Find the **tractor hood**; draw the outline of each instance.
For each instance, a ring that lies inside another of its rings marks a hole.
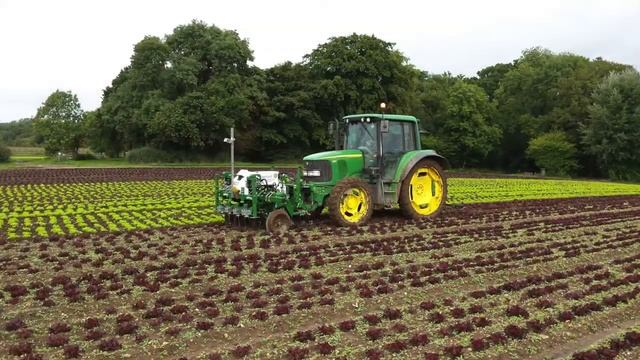
[[[305,179],[309,182],[317,183],[321,183],[325,185],[334,185],[343,178],[351,176],[358,176],[362,174],[364,163],[364,154],[359,150],[338,150],[336,151],[329,151],[311,154],[303,158]]]
[[[363,159],[363,155],[362,151],[358,150],[337,150],[335,151],[328,151],[311,154],[304,157],[302,161],[323,160],[356,159]]]

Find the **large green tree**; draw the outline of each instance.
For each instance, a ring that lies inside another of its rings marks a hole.
[[[0,142],[9,146],[21,146],[30,147],[35,146],[43,140],[34,133],[33,118],[25,118],[7,123],[0,123]]]
[[[598,59],[592,61],[584,57],[567,53],[556,54],[542,48],[534,48],[525,51],[521,57],[515,61],[511,70],[504,74],[494,95],[498,105],[497,118],[504,133],[501,149],[502,166],[508,169],[517,170],[531,169],[534,164],[526,159],[526,148],[531,139],[545,133],[553,131],[562,131],[566,133],[567,140],[578,147],[578,155],[586,153],[580,146],[580,125],[588,115],[587,110],[590,103],[590,94],[600,81],[611,71],[620,71],[628,66],[608,62]],[[578,161],[584,175],[590,171],[590,157],[578,156]]]
[[[497,63],[497,64],[489,66],[477,72],[477,78],[470,79],[472,82],[484,89],[488,96],[493,99],[496,91],[500,86],[500,84],[505,75],[514,68],[514,63]]]
[[[424,110],[422,117],[423,128],[427,131],[427,135],[423,137],[424,145],[429,148],[433,148],[447,157],[454,166],[464,167],[468,165],[478,165],[482,163],[500,140],[501,133],[499,128],[491,122],[495,114],[495,107],[481,87],[465,81],[462,77],[453,77],[449,74],[437,75],[425,75],[421,99]]]
[[[612,71],[623,71],[628,66],[566,53],[556,54],[541,48],[529,49],[511,63],[499,63],[480,70],[474,78],[424,74],[413,67],[408,60],[393,44],[369,35],[354,34],[332,38],[314,49],[299,63],[283,63],[264,70],[251,65],[253,56],[248,43],[236,33],[197,21],[178,27],[164,38],[147,36],[134,46],[131,61],[104,91],[101,107],[87,115],[86,128],[91,148],[114,156],[136,147],[153,146],[164,150],[215,155],[229,148],[221,142],[231,125],[237,129],[237,150],[239,156],[253,160],[271,160],[281,158],[298,158],[304,154],[326,148],[331,142],[326,130],[328,122],[347,114],[379,111],[379,103],[384,100],[388,105],[387,112],[412,114],[423,120],[422,127],[429,131],[425,143],[451,158],[455,166],[499,167],[509,170],[532,170],[537,166],[526,150],[532,139],[543,138],[545,134],[558,134],[575,153],[579,174],[592,176],[605,167],[590,150],[579,129],[589,116],[592,90]]]
[[[314,80],[309,68],[301,64],[286,62],[266,70],[264,74],[264,88],[268,103],[262,107],[263,111],[257,124],[259,125],[259,137],[264,151],[271,158],[296,158],[303,154],[322,149],[327,140],[326,127],[324,122],[317,110],[318,100],[321,96],[318,81]]]
[[[83,123],[84,113],[76,95],[69,91],[65,91],[55,90],[44,102],[37,112],[34,122],[35,128],[38,134],[43,138],[45,150],[49,155],[60,151],[70,152],[75,157],[83,141],[84,131]]]
[[[167,66],[169,59],[169,47],[158,37],[146,37],[135,45],[130,65],[124,68],[113,81],[111,85],[104,90],[102,104],[96,115],[96,125],[101,126],[93,134],[91,143],[100,143],[109,149],[102,149],[110,154],[118,152],[147,144],[146,129],[148,120],[152,114],[149,114],[149,103],[153,103],[159,97],[164,98],[164,93],[168,92],[166,85],[168,76],[167,71]],[[117,143],[109,140],[114,139],[120,139]]]
[[[179,26],[163,39],[156,37],[146,37],[135,45],[130,65],[124,68],[104,92],[102,105],[92,118],[91,144],[112,154],[147,145],[154,145],[165,149],[193,150],[205,152],[216,152],[231,123],[240,128],[248,128],[253,99],[257,91],[254,77],[259,70],[248,65],[254,59],[247,43],[236,33],[194,20],[190,24]]]
[[[104,115],[104,110],[101,108],[94,111],[87,112],[85,115],[85,133],[89,147],[96,153],[103,153],[110,157],[119,157],[125,147],[122,132],[116,128],[117,123],[113,119]]]
[[[318,96],[319,106],[318,110],[325,121],[348,114],[379,111],[378,104],[385,100],[389,105],[389,111],[400,113],[410,113],[416,106],[415,90],[418,84],[420,73],[409,63],[407,58],[390,43],[369,35],[352,34],[352,35],[332,38],[326,43],[320,45],[305,57],[304,64],[309,67],[314,78],[318,80]]]
[[[636,70],[630,69],[625,71],[609,75],[594,91],[592,99],[593,103],[589,108],[589,118],[583,129],[584,136],[583,141],[591,155],[597,159],[599,165],[606,174],[615,179],[640,180],[640,147],[638,146],[640,137],[640,75]]]
[[[243,76],[238,74],[232,74],[217,77],[209,80],[206,84],[171,102],[165,101],[148,123],[148,131],[152,144],[164,149],[206,149],[216,152],[226,145],[221,141],[227,133],[229,128],[234,125],[238,130],[238,148],[241,152],[250,148],[242,145],[252,143],[248,139],[253,133],[250,128],[255,100],[262,95],[255,78]]]
[[[534,160],[536,165],[541,169],[545,169],[549,174],[553,175],[566,176],[571,174],[577,166],[575,158],[576,152],[575,145],[568,141],[564,132],[558,131],[543,134],[531,140],[527,149],[527,155]]]

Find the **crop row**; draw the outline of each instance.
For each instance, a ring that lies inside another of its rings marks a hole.
[[[185,180],[181,181],[150,181],[128,182],[39,184],[0,186],[0,238],[11,239],[67,235],[163,227],[175,225],[218,222],[222,219],[211,212],[215,208],[212,182],[203,180]],[[509,201],[519,199],[544,199],[567,197],[640,194],[640,185],[596,182],[516,179],[462,179],[452,178],[450,183],[448,204]],[[431,222],[416,223],[419,229],[430,226]],[[444,218],[438,222],[452,226],[451,219]],[[353,233],[364,233],[364,229],[344,230]],[[323,231],[333,233],[335,229],[328,227]],[[384,232],[373,225],[370,230]],[[182,212],[188,213],[188,218],[181,216]],[[391,225],[386,231],[395,231]],[[537,210],[530,210],[538,215]],[[395,227],[404,225],[400,223]]]
[[[204,168],[175,168],[93,168],[27,169],[8,169],[0,171],[0,185],[45,184],[70,183],[120,182],[123,181],[150,181],[157,180],[161,181],[178,180],[205,180],[212,179],[214,175],[218,172],[226,170],[226,168],[214,168],[210,167]]]
[[[521,179],[481,179],[469,178],[467,179],[450,179],[449,187],[455,190],[449,193],[450,203],[471,203],[505,201],[540,199],[565,198],[592,196],[631,195],[640,195],[640,184],[630,184],[588,181]]]
[[[392,283],[411,281],[417,284],[424,281],[436,281],[437,277],[465,270],[456,276],[466,276],[471,272],[485,272],[517,265],[520,260],[529,263],[576,256],[579,252],[592,253],[633,244],[637,236],[634,222],[624,223],[626,219],[637,218],[638,213],[622,209],[618,214],[619,226],[607,228],[603,234],[587,231],[565,240],[556,240],[547,230],[545,236],[521,236],[516,232],[503,234],[501,246],[487,253],[488,246],[481,246],[486,242],[493,242],[483,229],[477,229],[482,238],[460,237],[456,231],[439,230],[428,238],[420,234],[354,239],[349,242],[336,241],[332,242],[322,241],[316,234],[308,237],[302,232],[299,239],[272,237],[255,238],[248,236],[226,242],[225,235],[207,238],[193,245],[185,240],[178,242],[172,240],[172,235],[180,234],[170,230],[165,241],[151,240],[144,234],[123,236],[124,245],[115,244],[116,237],[112,234],[101,240],[71,242],[73,251],[61,251],[57,257],[54,248],[66,246],[63,238],[53,247],[44,241],[38,245],[23,243],[19,245],[7,244],[7,249],[16,248],[20,253],[35,255],[38,250],[38,263],[50,263],[63,269],[71,267],[78,269],[88,266],[96,270],[111,265],[100,258],[116,255],[121,259],[117,263],[143,269],[147,275],[160,271],[177,271],[183,268],[206,267],[216,274],[236,278],[244,275],[265,272],[275,275],[293,270],[319,268],[330,265],[338,270],[339,278],[350,274],[368,279],[382,276]],[[10,273],[19,269],[26,270],[37,267],[37,263],[24,262],[25,254],[17,257],[8,256],[0,258],[6,271]],[[431,253],[431,261],[419,262],[412,260],[403,266],[397,260],[375,259],[379,255],[394,256],[399,259],[415,253]],[[450,248],[471,246],[469,256],[452,257]],[[576,222],[589,222],[593,225],[602,225],[593,214],[586,214],[581,218],[572,218]],[[183,264],[176,261],[160,261],[167,256],[172,257],[182,253],[188,255]],[[529,225],[554,224],[556,219],[535,220]],[[530,240],[510,241],[511,237]],[[186,245],[192,248],[187,252],[182,250]]]
[[[343,320],[335,324],[325,324],[324,328],[328,327],[351,331],[355,330],[369,348],[363,351],[364,357],[375,359],[380,358],[385,353],[401,353],[413,347],[421,347],[432,343],[437,352],[430,352],[431,356],[456,357],[466,352],[480,352],[485,351],[496,345],[503,345],[508,342],[525,339],[529,333],[538,334],[552,327],[559,328],[564,323],[618,306],[620,304],[633,302],[640,292],[640,287],[633,285],[640,282],[640,273],[622,278],[613,278],[607,275],[607,284],[590,293],[591,297],[579,302],[574,299],[555,302],[547,299],[528,305],[515,304],[507,298],[501,299],[500,304],[496,301],[481,303],[477,302],[469,303],[462,299],[446,298],[440,302],[427,300],[404,308],[387,307],[382,311],[364,314],[355,319]],[[321,343],[326,339],[322,330],[300,330],[290,335],[292,340],[306,345],[305,349],[322,348],[318,346],[308,346],[314,341]],[[588,275],[582,280],[593,280]],[[377,347],[381,343],[385,345]]]
[[[176,167],[164,168],[74,168],[40,169],[33,168],[23,169],[6,169],[0,172],[0,185],[41,184],[70,183],[113,182],[122,181],[149,181],[158,180],[162,181],[177,180],[209,180],[217,173],[229,170],[229,167],[209,167],[196,167],[182,168]],[[469,172],[454,172],[448,171],[448,177],[463,178],[514,178],[507,175]],[[279,168],[280,172],[295,173],[295,164],[285,168]],[[236,165],[243,168],[243,165]],[[248,168],[255,168],[254,165]]]
[[[598,299],[626,306],[635,303],[628,295],[635,287],[640,254],[637,238],[639,198],[616,197],[576,200],[472,205],[448,209],[446,219],[440,219],[421,230],[423,223],[396,220],[393,216],[377,219],[370,234],[336,228],[322,220],[316,228],[300,229],[279,237],[211,225],[90,235],[82,237],[63,236],[27,241],[0,241],[0,302],[5,310],[0,316],[0,342],[15,354],[21,349],[59,359],[77,352],[89,357],[104,355],[154,357],[149,354],[177,355],[188,342],[191,356],[247,356],[255,358],[297,358],[324,355],[354,357],[396,354],[412,358],[428,354],[448,357],[458,351],[490,359],[502,346],[517,346],[518,341],[505,334],[508,325],[529,329],[551,315],[557,321],[543,331],[561,331],[565,323],[557,319],[561,312],[570,311],[575,315],[589,309],[574,308]],[[477,338],[487,343],[494,332],[507,337],[506,343],[473,351],[471,340]],[[592,311],[581,318],[608,311],[613,307],[603,305],[602,311]]]
[[[425,346],[435,339],[473,332],[472,341],[462,335],[464,346],[450,343],[441,349],[441,355],[454,357],[466,351],[483,351],[494,345],[501,345],[510,340],[518,340],[526,337],[527,332],[539,333],[550,327],[577,317],[583,317],[633,300],[640,292],[640,288],[635,285],[640,282],[640,274],[635,273],[626,275],[619,273],[620,268],[605,268],[605,264],[590,264],[577,267],[569,271],[557,271],[544,275],[531,275],[491,287],[487,290],[491,295],[503,297],[500,301],[492,297],[489,302],[480,303],[473,299],[485,298],[485,292],[472,291],[470,298],[446,298],[441,301],[423,301],[418,305],[400,309],[387,308],[381,313],[372,313],[361,315],[362,321],[347,320],[328,326],[341,328],[362,329],[358,333],[373,343],[383,338],[397,339],[388,343],[381,349],[369,349],[362,355],[372,358],[378,358],[386,352],[395,353],[417,346]],[[535,298],[544,297],[532,304],[541,311],[531,311],[520,305],[513,305],[513,301],[520,298],[518,304],[526,304],[531,293],[529,287],[546,283],[541,294],[537,291]],[[307,344],[317,338],[321,342],[323,332],[320,328],[317,333],[309,330],[299,331],[292,335],[293,340]],[[316,347],[320,353],[327,350],[322,341],[318,346],[294,347],[293,353],[307,353]],[[500,317],[512,319],[528,319],[524,325],[509,323],[491,328],[492,323],[501,323]],[[402,313],[409,314],[411,324],[394,323],[390,320],[403,319]],[[547,296],[560,289],[564,295],[553,301]],[[634,259],[623,257],[610,262],[616,264],[622,264]],[[563,309],[551,316],[548,311],[553,308]],[[428,323],[437,324],[441,328],[430,328]],[[398,338],[398,333],[413,334],[408,336]],[[430,352],[432,358],[439,354]],[[624,271],[629,272],[630,267],[626,266]],[[420,315],[428,311],[428,316]],[[622,287],[621,292],[615,289]]]
[[[636,329],[629,330],[601,342],[590,349],[578,351],[572,354],[571,359],[574,360],[613,360],[628,351],[636,351],[640,346],[640,330],[637,326]],[[628,357],[631,359],[635,357]]]
[[[79,184],[29,185],[0,187],[0,238],[10,239],[72,235],[107,232],[220,222],[221,218],[214,211],[211,186],[209,181],[195,181],[123,182]]]

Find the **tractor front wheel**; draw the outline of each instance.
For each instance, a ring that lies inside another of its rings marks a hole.
[[[269,213],[266,220],[266,232],[273,234],[282,234],[286,233],[293,224],[291,219],[287,212],[283,209],[278,209]]]
[[[419,219],[435,217],[442,209],[447,197],[447,184],[445,176],[441,166],[433,160],[426,159],[418,162],[411,170],[403,181],[401,187],[399,203],[401,209],[406,216],[415,219]]]
[[[339,226],[358,226],[366,223],[372,217],[373,208],[371,192],[367,183],[363,180],[359,178],[345,178],[337,183],[332,190],[328,198],[327,202],[330,215]]]

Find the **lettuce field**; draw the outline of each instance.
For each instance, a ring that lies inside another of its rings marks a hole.
[[[0,174],[0,179],[12,185],[0,185],[0,239],[12,239],[72,235],[163,228],[174,226],[220,223],[223,219],[215,213],[212,177],[216,171],[209,169],[87,169],[49,170],[49,174],[33,170],[22,176],[14,169],[12,176]],[[505,178],[450,178],[449,204],[454,205],[521,200],[640,194],[640,185],[599,182]],[[123,178],[129,181],[112,181],[118,178]],[[28,185],[24,183],[25,179],[32,180]]]
[[[296,228],[281,236],[227,227],[214,211],[212,175],[220,169],[86,169],[78,170],[28,170],[0,172],[0,358],[197,359],[601,359],[637,359],[640,355],[640,185],[599,182],[501,178],[452,177],[449,181],[449,205],[438,219],[422,222],[409,221],[393,210],[376,214],[369,225],[361,228],[337,228],[325,217],[298,221]]]

